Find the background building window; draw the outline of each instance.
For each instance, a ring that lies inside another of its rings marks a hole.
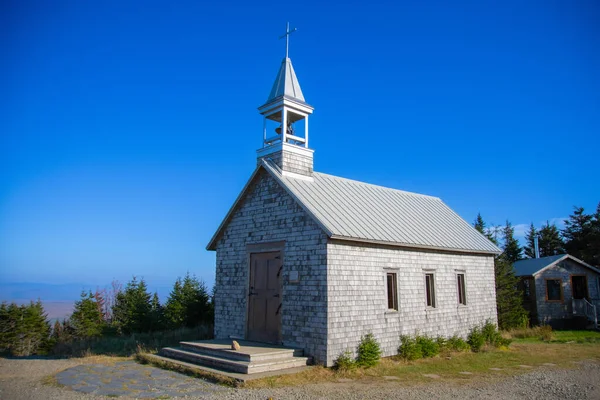
[[[398,310],[397,287],[397,273],[387,273],[387,289],[388,309],[393,310]]]
[[[466,305],[467,303],[466,299],[465,278],[465,274],[460,273],[462,274],[457,274],[457,278],[458,300],[459,304]]]
[[[426,303],[428,307],[436,307],[435,295],[434,274],[432,273],[427,273],[426,275],[425,273],[426,295]]]
[[[547,301],[562,301],[562,294],[561,279],[546,279],[546,293]]]

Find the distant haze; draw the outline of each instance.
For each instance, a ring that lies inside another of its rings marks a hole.
[[[53,284],[30,282],[10,282],[8,283],[0,283],[0,301],[5,302],[14,302],[18,304],[26,304],[32,301],[41,300],[49,320],[53,321],[57,319],[61,320],[68,317],[72,313],[74,304],[80,297],[82,290],[86,292],[90,290],[94,292],[98,289],[110,289],[110,283],[96,285],[81,283],[57,284]],[[161,301],[165,302],[172,288],[171,286],[152,286],[151,282],[147,282],[151,293],[157,292]],[[126,283],[121,282],[124,287]]]

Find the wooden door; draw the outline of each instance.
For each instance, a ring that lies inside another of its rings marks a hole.
[[[282,296],[281,279],[282,261],[280,252],[269,252],[267,253],[253,253],[250,257],[248,315],[247,339],[254,341],[272,343],[281,343],[281,314]]]
[[[588,298],[587,281],[587,277],[584,275],[573,275],[571,278],[572,291],[572,295],[573,299],[581,299]]]

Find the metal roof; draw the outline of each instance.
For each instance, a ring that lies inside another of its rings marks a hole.
[[[528,276],[536,274],[537,272],[558,261],[566,256],[566,254],[562,254],[558,255],[550,256],[538,258],[525,259],[517,261],[513,264],[514,269],[517,276]]]
[[[290,58],[284,58],[268,98],[265,104],[269,103],[279,97],[285,96],[291,98],[296,99],[302,102],[305,102],[304,97],[294,70]]]
[[[263,159],[261,166],[268,171],[321,227],[330,238],[398,246],[462,252],[499,254],[501,250],[482,235],[438,198],[388,188],[315,172],[312,180],[300,179],[283,175],[276,165]],[[216,240],[236,206],[236,202],[223,222],[207,248],[214,249],[216,245]],[[240,195],[238,202],[244,196]]]
[[[532,276],[537,274],[544,269],[556,264],[565,259],[570,259],[596,272],[600,273],[600,270],[568,254],[557,255],[538,258],[525,259],[517,261],[513,264],[515,270],[516,276]]]

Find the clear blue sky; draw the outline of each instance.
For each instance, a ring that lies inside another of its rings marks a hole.
[[[470,222],[479,211],[489,223],[501,224],[507,219],[516,225],[567,217],[575,204],[592,211],[600,200],[598,151],[600,147],[600,6],[597,1],[343,2],[145,2],[12,1],[0,4],[0,281],[105,284],[114,278],[125,282],[133,275],[143,276],[152,285],[169,284],[188,270],[212,284],[214,277],[214,254],[204,248],[255,166],[255,150],[261,146],[262,120],[256,109],[266,100],[284,53],[284,40],[278,40],[288,20],[299,30],[292,36],[290,54],[307,101],[316,108],[310,124],[316,170],[391,187],[438,196]]]

